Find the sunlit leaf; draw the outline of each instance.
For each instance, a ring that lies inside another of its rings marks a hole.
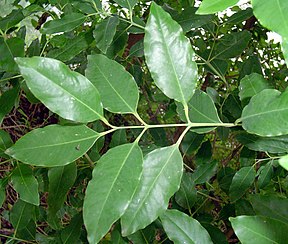
[[[203,0],[197,12],[195,13],[200,14],[210,14],[226,10],[227,8],[232,6],[236,4],[240,0]]]

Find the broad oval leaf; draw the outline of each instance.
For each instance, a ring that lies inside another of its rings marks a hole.
[[[62,32],[67,32],[72,30],[80,25],[85,22],[86,17],[85,15],[78,13],[72,13],[68,15],[65,15],[63,18],[59,19],[52,20],[46,23],[45,24],[41,30],[42,33],[45,34],[50,34]]]
[[[232,202],[233,202],[241,198],[251,186],[255,180],[256,174],[255,170],[253,166],[249,167],[244,167],[242,168],[238,171],[236,173],[233,177],[231,185],[230,184],[229,195],[230,197]]]
[[[102,103],[104,108],[111,112],[118,113],[135,113],[136,111],[139,98],[139,94],[137,85],[132,75],[127,72],[124,67],[115,61],[108,59],[106,56],[99,54],[88,56],[88,63],[87,68],[85,73],[87,77],[94,85],[100,93]]]
[[[96,42],[96,46],[105,54],[107,51],[107,50],[111,44],[116,33],[116,29],[119,24],[119,19],[117,16],[114,16],[110,17],[101,21],[101,22],[96,24],[95,29],[93,32],[93,36],[94,36]]]
[[[288,6],[288,2],[285,0],[278,0],[274,1],[266,0],[252,0],[253,13],[263,26],[267,28],[276,32],[284,37],[288,38],[288,19],[286,18]]]
[[[193,95],[196,86],[197,78],[197,67],[196,62],[193,62],[194,52],[189,41],[185,36],[181,28],[177,22],[173,20],[169,14],[165,12],[162,8],[153,2],[152,3],[149,18],[145,29],[144,46],[145,58],[153,79],[158,87],[163,91],[165,95],[182,103],[187,103]]]
[[[20,199],[26,202],[30,203],[34,205],[39,206],[38,182],[34,176],[33,173],[32,169],[27,165],[21,164],[19,163],[17,167],[13,172],[12,177],[12,182],[13,186],[20,196]]]
[[[254,243],[268,244],[275,243],[275,244],[286,243],[287,241],[288,224],[286,224],[278,220],[271,218],[260,216],[239,216],[235,218],[229,218],[232,224],[234,230],[241,243],[245,244]]]
[[[195,13],[200,14],[211,14],[222,11],[226,10],[227,8],[232,6],[236,4],[240,1],[238,0],[203,0],[197,12]]]
[[[240,119],[242,121],[242,125],[245,130],[250,133],[255,134],[262,136],[278,136],[288,134],[288,128],[287,124],[288,116],[288,90],[282,93],[282,95],[280,91],[273,89],[266,89],[252,97],[249,103],[243,110],[242,115]]]
[[[25,78],[27,85],[33,94],[46,106],[55,113],[66,119],[84,123],[96,120],[102,117],[103,110],[100,101],[100,97],[97,90],[89,80],[80,74],[72,71],[63,63],[55,59],[38,57],[33,57],[31,58],[16,58],[16,61],[24,78]]]
[[[17,141],[16,144],[6,150],[5,153],[18,160],[24,163],[39,166],[53,167],[66,165],[72,162],[86,153],[100,136],[100,134],[83,125],[75,126],[69,126],[51,125],[46,127],[34,130],[28,133]]]
[[[142,163],[143,161],[141,149],[135,142],[131,144],[126,144],[110,149],[99,161],[93,171],[93,178],[89,183],[86,192],[83,209],[84,223],[87,230],[89,243],[98,243],[103,236],[108,232],[114,222],[122,216],[127,208],[132,198],[136,188],[139,182],[142,169]]]
[[[176,244],[181,244],[185,243],[194,244],[203,244],[201,243],[209,244],[213,243],[208,233],[204,227],[196,220],[181,212],[177,210],[166,210],[160,217],[162,223],[165,231],[170,240],[171,240]]]
[[[156,149],[146,155],[144,158],[143,170],[139,185],[127,210],[121,219],[122,233],[125,236],[129,235],[145,227],[155,220],[156,218],[166,210],[170,198],[179,188],[181,180],[183,168],[182,156],[176,144],[167,147]]]

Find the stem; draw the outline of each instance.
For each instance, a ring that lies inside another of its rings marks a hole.
[[[134,142],[134,143],[138,143],[141,138],[148,128],[144,128],[140,134],[136,139]]]
[[[14,76],[2,79],[0,81],[1,82],[9,80],[19,78],[23,76],[21,75],[17,75],[15,76]]]
[[[138,113],[139,112],[136,112],[132,114],[138,119],[138,120],[142,125],[147,126],[146,122],[142,119]]]
[[[183,103],[184,108],[185,116],[189,124],[190,123],[191,123],[189,116],[189,108],[187,104],[188,103]]]
[[[182,133],[178,139],[176,143],[178,146],[179,147],[181,142],[185,135],[190,129],[192,127],[188,126]]]
[[[91,168],[95,167],[94,166],[94,163],[88,155],[86,152],[84,155],[88,162]]]

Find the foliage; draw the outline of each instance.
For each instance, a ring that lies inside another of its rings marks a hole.
[[[1,177],[0,184],[1,226],[0,237],[2,242],[19,243],[226,243],[230,242],[253,243],[285,243],[288,229],[287,197],[288,191],[288,122],[288,92],[286,88],[288,51],[288,20],[284,17],[288,6],[287,0],[270,1],[254,0],[240,6],[233,6],[239,1],[215,0],[192,1],[96,0],[33,0],[26,1],[10,0],[0,4],[0,93],[0,135]],[[282,36],[282,45],[266,40],[270,30]]]

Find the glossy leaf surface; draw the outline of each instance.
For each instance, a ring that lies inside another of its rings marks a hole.
[[[262,244],[281,243],[286,243],[287,239],[288,225],[278,220],[266,217],[260,216],[239,216],[235,218],[229,218],[232,224],[234,230],[241,243],[245,244],[252,243]]]
[[[139,182],[142,169],[142,153],[139,146],[135,143],[130,144],[125,144],[111,149],[101,157],[93,171],[93,178],[89,183],[86,192],[83,209],[84,222],[88,233],[88,239],[90,243],[97,243],[109,230],[113,223],[123,215],[129,204]]]
[[[174,99],[182,103],[187,103],[193,95],[196,86],[197,78],[197,65],[193,60],[194,52],[189,41],[185,36],[179,24],[172,19],[171,16],[160,7],[153,2],[151,6],[149,18],[145,29],[144,46],[145,58],[153,79],[158,87],[169,97]]]
[[[93,33],[96,43],[96,45],[104,54],[108,51],[107,50],[111,44],[116,33],[116,29],[119,23],[119,19],[117,16],[113,16],[112,17],[108,17],[108,18],[103,20],[99,23],[96,24],[95,29]]]
[[[20,199],[26,202],[30,203],[34,205],[39,206],[38,182],[34,176],[33,173],[32,169],[27,165],[21,164],[19,163],[17,167],[13,172],[12,177],[12,182],[13,186],[20,196]]]
[[[204,243],[211,244],[213,243],[208,233],[204,227],[196,220],[181,212],[177,210],[166,210],[160,217],[162,223],[165,231],[170,239],[176,244],[190,243],[193,244],[200,244]]]
[[[197,14],[210,14],[226,10],[227,8],[232,6],[236,4],[240,0],[203,0],[197,12]]]
[[[256,174],[255,170],[252,165],[252,167],[243,167],[238,171],[237,171],[232,180],[229,191],[229,195],[231,199],[231,201],[235,201],[241,198],[251,186],[253,184]]]
[[[155,220],[167,208],[170,197],[179,189],[182,175],[182,157],[177,145],[174,145],[157,149],[156,149],[146,155],[144,158],[143,170],[139,185],[128,208],[125,213],[121,218],[122,234],[126,236],[135,232],[145,227]]]
[[[137,85],[132,75],[127,72],[124,67],[115,61],[111,60],[104,56],[99,54],[88,56],[88,63],[86,71],[86,76],[94,85],[100,93],[102,104],[103,102],[103,107],[109,111],[117,113],[135,113],[136,111],[139,98],[139,94]]]
[[[72,162],[88,151],[99,137],[98,133],[83,125],[75,126],[69,126],[51,125],[46,127],[34,130],[24,136],[17,141],[15,145],[6,150],[5,153],[22,162],[28,164],[39,166],[53,167],[56,166],[63,166]]]
[[[42,33],[45,34],[51,34],[55,33],[72,31],[72,30],[80,25],[85,21],[86,17],[85,15],[78,13],[72,13],[68,15],[65,15],[63,18],[59,19],[52,20],[46,23],[45,24],[41,30]]]
[[[51,58],[34,57],[32,58],[17,58],[16,61],[20,69],[21,73],[25,79],[28,87],[35,96],[52,111],[64,118],[67,119],[85,123],[99,119],[103,113],[100,101],[100,97],[97,90],[87,78],[76,72],[71,71],[66,65],[59,61]]]
[[[288,120],[288,105],[287,107],[288,99],[288,90],[282,93],[282,95],[280,91],[272,89],[266,89],[252,97],[248,105],[244,109],[242,113],[241,119],[243,128],[248,132],[262,136],[278,136],[288,134],[288,129],[286,121]]]

